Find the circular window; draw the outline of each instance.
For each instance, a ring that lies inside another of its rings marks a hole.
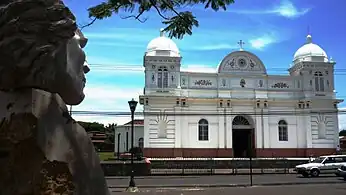
[[[238,66],[242,68],[246,66],[247,64],[245,59],[242,58],[238,60]]]

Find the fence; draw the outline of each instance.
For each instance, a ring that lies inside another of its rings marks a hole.
[[[136,163],[136,169],[140,172],[136,175],[143,175],[140,173],[145,173],[151,175],[205,175],[228,174],[259,174],[280,173],[284,174],[293,173],[293,169],[296,165],[306,163],[311,159],[307,158],[255,158],[251,159],[245,158],[213,158],[195,159],[191,158],[189,159],[185,158],[159,159],[154,159],[149,159],[151,163],[150,166],[142,163]],[[118,166],[118,170],[124,168],[125,164],[130,165],[128,161],[119,161],[119,163],[112,162],[112,165],[108,165],[109,168],[112,167],[115,169],[117,168],[113,166]],[[139,171],[141,169],[149,169],[145,171]],[[108,162],[103,162],[106,164]],[[108,177],[107,173],[105,173]]]

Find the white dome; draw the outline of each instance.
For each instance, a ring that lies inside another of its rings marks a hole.
[[[328,61],[328,57],[326,53],[321,47],[316,44],[312,43],[312,38],[310,34],[309,36],[308,34],[306,43],[295,52],[294,57],[294,61],[298,60],[299,61],[322,61],[326,62]]]
[[[148,56],[161,56],[176,57],[180,57],[180,53],[178,48],[176,44],[170,39],[164,36],[163,30],[161,28],[160,32],[160,36],[151,40],[147,46],[147,49],[145,55]]]

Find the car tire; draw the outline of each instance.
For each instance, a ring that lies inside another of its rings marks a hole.
[[[320,173],[318,169],[313,169],[310,171],[310,175],[313,177],[318,177]]]
[[[346,181],[346,177],[343,177],[344,181]]]
[[[302,176],[306,178],[310,176],[309,175],[308,173],[302,173]]]

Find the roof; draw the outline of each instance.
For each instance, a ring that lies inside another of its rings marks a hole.
[[[134,125],[144,125],[144,120],[142,119],[135,119],[134,121]],[[123,126],[127,126],[131,125],[131,121],[128,122],[123,125]]]
[[[305,60],[312,61],[307,59],[306,57],[322,57],[324,58],[324,62],[326,62],[328,61],[328,57],[325,51],[318,45],[313,43],[311,35],[308,35],[306,39],[307,39],[305,44],[296,51],[294,55],[294,61],[296,60],[300,60],[307,61]]]
[[[174,41],[169,38],[165,37],[163,30],[162,28],[160,31],[160,36],[153,39],[148,43],[146,52],[145,56],[159,56],[176,57],[180,57],[180,53],[178,48]]]

